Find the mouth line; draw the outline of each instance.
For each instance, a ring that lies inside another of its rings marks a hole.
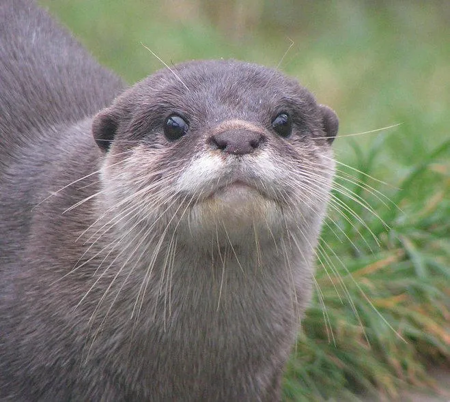
[[[238,179],[220,186],[211,191],[205,199],[211,199],[217,196],[224,194],[228,191],[246,191],[256,193],[260,196],[266,199],[272,199],[268,195],[259,188],[247,182]]]
[[[245,188],[243,187],[251,188],[255,190],[259,191],[257,188],[243,181],[238,179],[223,185],[217,188],[214,192],[227,188],[234,187],[240,187]]]

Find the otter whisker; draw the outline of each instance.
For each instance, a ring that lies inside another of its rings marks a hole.
[[[120,268],[115,274],[99,300],[93,312],[89,321],[89,324],[92,325],[95,318],[99,310],[101,305],[106,298],[110,290],[114,284],[116,280],[120,275],[126,266],[128,262],[134,255],[136,251],[144,241],[145,237],[142,237],[141,240],[134,249],[134,250],[130,252],[128,258],[124,262]],[[88,351],[87,356],[88,357],[92,346],[94,345],[95,341],[103,326],[123,286],[125,285],[126,281],[124,281],[116,294],[116,296],[110,305],[102,319],[97,329],[92,337],[91,346]],[[84,299],[92,290],[98,283],[111,267],[125,251],[128,251],[127,247],[124,247],[111,263],[97,279],[91,287],[83,298]],[[143,229],[133,238],[133,240],[137,238],[140,234]],[[127,277],[128,279],[133,271],[132,268]]]
[[[291,42],[287,50],[286,50],[278,64],[277,63],[276,69],[279,69],[283,61],[289,52],[290,50],[293,46],[295,42],[291,39],[288,36],[287,39]]]
[[[77,208],[85,203],[101,194],[104,191],[100,191],[91,195],[76,203],[70,207],[66,209],[62,212],[62,214],[66,214],[66,213],[71,211],[76,208]]]
[[[357,288],[360,293],[368,303],[373,310],[381,319],[389,329],[393,331],[399,339],[406,343],[408,343],[406,339],[397,331],[393,327],[381,313],[376,307],[361,287],[357,281],[347,267],[343,262],[336,254],[332,248],[328,246],[329,251],[335,256],[338,261],[349,277]]]
[[[126,208],[118,214],[113,216],[110,220],[106,222],[93,233],[86,241],[86,243],[89,243],[95,235],[99,234],[99,231],[111,225],[111,224],[115,225],[124,220],[132,213],[141,207],[137,204],[130,207],[131,208]],[[130,201],[136,198],[137,195],[145,194],[150,191],[155,187],[160,187],[160,184],[152,183],[151,184],[135,193],[132,197],[131,195],[118,204],[113,206],[107,210],[88,228],[78,237],[80,238],[90,228],[100,221],[101,219],[105,217],[108,212],[112,211],[112,209],[117,209],[126,204]],[[152,206],[158,206],[162,198],[161,195],[166,195],[166,191],[164,188],[155,193],[154,193],[147,203],[154,200],[154,205],[150,204],[148,208],[152,208]],[[116,218],[121,217],[118,219]]]
[[[112,246],[109,244],[103,248],[82,264],[78,265],[81,260],[91,249],[105,233],[112,229],[117,222],[113,223],[112,222],[115,218],[112,219],[104,225],[103,225],[101,229],[105,228],[94,241],[90,242],[92,238],[93,234],[84,244],[91,243],[80,257],[72,270],[63,277],[65,277],[70,274],[74,272],[91,261],[106,250],[106,248]],[[132,227],[127,230],[117,239],[115,243],[119,243],[130,234],[133,230],[141,221],[137,221]],[[129,215],[134,212],[138,207],[134,207],[132,208],[123,210]],[[100,229],[98,229],[94,234],[97,234]],[[109,255],[111,251],[110,251],[105,258]],[[155,225],[158,222],[154,222]],[[170,206],[166,208],[170,208]]]
[[[378,200],[386,208],[390,209],[390,205],[396,208],[401,212],[403,211],[388,197],[380,191],[371,186],[364,182],[349,175],[344,172],[337,171],[335,176],[337,180],[341,180],[347,183],[353,184],[355,186],[365,191]],[[366,202],[368,207],[371,205],[360,196],[358,194],[358,198],[362,201]],[[348,188],[349,187],[342,186],[348,191],[354,193],[356,193]]]
[[[291,263],[289,254],[288,253],[288,249],[285,243],[284,238],[281,243],[281,248],[283,252],[283,258],[287,267],[288,267],[290,277],[289,283],[292,307],[294,312],[294,317],[300,317],[300,313],[299,310],[300,306],[297,292],[298,292],[295,279],[294,270]],[[289,246],[290,250],[292,245],[291,240],[291,236],[288,236]],[[283,217],[284,222],[286,217]]]
[[[358,215],[342,201],[338,198],[331,192],[330,199],[330,206],[332,209],[335,204],[340,208],[336,209],[344,218],[350,222],[348,217],[339,210],[341,209],[346,211],[370,232],[375,241],[379,244],[379,241],[376,236],[371,230],[363,219]],[[302,178],[307,185],[304,190],[311,193],[315,196],[319,196],[321,188],[319,187],[320,181],[320,177],[315,177],[316,181],[309,180],[305,180],[307,176],[305,174]],[[354,198],[354,201],[366,208],[369,212],[373,213],[373,211],[358,200]],[[361,237],[365,242],[370,249],[370,245],[361,233],[357,230]],[[315,194],[313,193],[317,190],[319,193]]]
[[[150,235],[151,231],[144,227],[139,230],[133,239],[140,238],[133,250],[134,251],[129,251],[127,246],[116,256],[115,261],[122,254],[126,251],[129,255],[127,259],[123,263],[121,267],[110,283],[103,296],[102,299],[104,298],[114,282],[131,259],[135,258],[135,263],[132,267],[128,267],[129,272],[118,291],[104,318],[102,322],[103,323],[107,317],[114,303],[123,287],[127,282],[129,278],[136,268],[142,258],[143,254],[147,251],[146,247],[140,247],[144,244],[151,244],[156,236],[153,232],[151,238],[147,240],[148,235]],[[138,258],[135,257],[136,251],[140,249],[140,248],[144,249],[143,250]],[[138,225],[136,223],[130,231]],[[129,244],[130,245],[134,243],[132,240]],[[146,232],[144,235],[144,229]],[[99,303],[102,301],[101,299]]]
[[[171,253],[169,261],[168,273],[168,277],[166,287],[165,296],[165,311],[168,303],[168,312],[167,319],[171,318],[172,314],[172,288],[173,274],[176,256],[176,251],[178,242],[176,237],[173,235],[171,242],[172,247],[171,248]],[[166,315],[166,310],[163,314]],[[167,299],[167,303],[166,302]]]
[[[222,265],[222,270],[219,288],[219,292],[217,306],[216,311],[219,311],[220,307],[220,302],[222,293],[222,289],[225,272],[225,265],[226,255],[222,255],[219,237],[218,227],[218,223],[219,222],[215,221],[215,224],[216,230],[215,230],[217,249],[220,261]],[[217,269],[214,265],[213,270]],[[223,251],[226,253],[226,250]]]
[[[370,341],[367,334],[366,330],[359,313],[353,300],[350,292],[346,284],[339,271],[333,262],[325,251],[321,245],[320,247],[320,251],[324,257],[330,268],[334,274],[338,279],[340,284],[349,303],[354,315],[357,319],[367,343],[370,347]],[[330,250],[332,248],[325,242],[322,243]],[[340,263],[343,264],[336,255],[337,254],[333,253],[335,257],[337,257]],[[333,283],[333,279],[329,278],[332,283]],[[325,266],[323,263],[322,265],[325,270]]]
[[[32,209],[33,210],[37,208],[44,203],[53,197],[59,194],[66,189],[69,188],[75,184],[80,182],[100,173],[101,169],[94,171],[75,180],[71,181],[71,182],[55,191],[52,191],[51,194],[40,201],[33,206]],[[116,163],[119,164],[125,162],[121,160]]]
[[[144,287],[140,287],[138,295],[136,300],[137,302],[140,296],[141,299],[140,305],[137,313],[138,318],[143,305],[145,295],[151,274],[153,270],[154,264],[158,256],[162,243],[158,242],[157,251],[153,253],[152,259],[153,263],[149,266],[152,268],[147,269],[148,274],[143,282]],[[176,215],[183,205],[187,198],[187,194],[182,200],[179,205],[173,213],[171,218],[166,224],[166,228],[164,231],[164,236],[160,237],[165,238],[169,228]],[[166,213],[167,209],[160,215],[162,216]]]
[[[114,218],[101,227],[106,228],[89,246],[78,260],[76,266],[69,272],[63,276],[63,278],[75,272],[101,254],[108,248],[112,248],[107,254],[104,259],[106,259],[120,242],[130,234],[134,229],[143,219],[138,221],[130,228],[123,233],[115,242],[115,244],[109,244],[103,248],[82,264],[78,265],[78,264],[85,255],[106,232],[112,229],[113,225],[117,224],[117,220],[114,224],[112,222]],[[135,211],[137,207],[135,208],[125,209],[124,212],[128,215]],[[159,219],[155,220],[150,228],[150,230],[155,226]],[[170,208],[174,201],[172,200],[170,204],[167,206],[166,210]],[[102,264],[101,263],[93,275],[95,275],[98,270]],[[88,241],[93,238],[91,236]],[[98,229],[97,231],[94,233],[98,233]]]
[[[162,288],[164,284],[164,279],[166,268],[167,266],[168,272],[165,289],[164,296],[164,330],[166,330],[166,319],[171,318],[171,283],[173,274],[173,270],[169,269],[174,266],[175,252],[177,244],[177,240],[176,236],[177,230],[183,218],[190,207],[194,199],[200,197],[201,193],[197,196],[195,191],[194,194],[186,204],[185,208],[181,213],[177,223],[174,228],[172,236],[169,245],[165,260],[163,266],[161,280],[161,284],[159,293],[162,294]],[[167,300],[168,299],[169,310],[169,314],[166,318],[166,310]],[[172,219],[177,215],[178,208],[174,213],[172,218],[167,226],[172,222]],[[180,204],[180,206],[183,204],[187,197],[186,196]]]
[[[163,64],[176,78],[188,91],[190,91],[189,87],[185,84],[178,74],[169,66],[155,53],[141,42],[141,45],[146,49]]]
[[[223,287],[225,278],[226,268],[226,264],[225,262],[227,257],[226,253],[226,249],[225,251],[225,255],[222,261],[222,270],[220,282],[218,299],[217,303],[217,307],[216,311],[218,312],[220,309],[220,304],[222,296]]]
[[[323,247],[320,243],[315,251],[316,257],[320,264],[323,268],[327,277],[332,285],[339,300],[341,304],[344,304],[344,301],[339,290],[328,269],[327,268],[327,264],[331,266],[332,262],[326,253],[323,249]],[[342,279],[339,275],[339,281],[338,282],[345,295],[345,290],[343,287]],[[335,276],[338,276],[338,271],[332,270]]]
[[[234,256],[242,273],[246,276],[246,274],[239,260],[239,258],[234,247],[227,230],[226,227],[226,226],[222,221],[222,227],[224,231],[228,241],[230,248],[231,249]],[[257,252],[257,256],[258,254],[258,247],[256,248]]]
[[[98,277],[84,295],[76,306],[76,308],[83,302],[90,293],[97,285],[102,278],[124,252],[127,251],[127,247],[124,247],[115,257],[112,261]],[[94,315],[114,282],[115,278],[119,275],[128,260],[133,256],[133,251],[126,260],[122,266],[117,272],[109,286],[108,286],[97,304],[97,306],[93,314]],[[140,234],[140,231],[132,238],[133,242]],[[116,245],[120,244],[118,240],[115,244]],[[93,317],[92,315],[89,321],[92,321]],[[132,242],[129,243],[132,244]]]
[[[358,136],[376,133],[378,132],[390,130],[390,129],[395,128],[403,124],[404,123],[396,123],[391,125],[380,128],[367,131],[350,134],[339,134],[339,138],[348,137]],[[313,137],[316,139],[328,139],[328,137]]]
[[[355,193],[347,190],[345,187],[337,183],[335,183],[331,188],[340,194],[345,196],[357,204],[377,218],[383,225],[388,231],[390,228],[389,226],[381,217],[362,197]]]
[[[152,252],[150,260],[147,266],[144,278],[139,288],[134,305],[132,310],[131,317],[132,319],[135,315],[135,325],[137,325],[137,321],[144,302],[144,295],[151,277],[158,257],[160,252],[161,247],[164,242],[168,229],[167,227],[161,235],[159,239],[155,245]],[[155,306],[156,309],[156,303]]]
[[[335,160],[330,157],[323,156],[323,158],[327,160],[332,161],[334,160],[335,163],[353,171],[357,172],[357,173],[370,179],[374,181],[384,185],[388,187],[395,188],[395,187],[388,183],[378,179],[370,175],[365,172],[350,166],[342,162]]]
[[[164,170],[153,172],[152,177],[147,177],[145,183],[145,187],[138,190],[134,193],[124,198],[118,203],[114,205],[103,211],[102,215],[86,228],[77,239],[77,241],[89,230],[105,217],[108,213],[114,209],[117,209],[124,205],[128,203],[132,200],[141,195],[152,194],[152,199],[155,199],[156,204],[160,198],[160,192],[153,193],[152,189],[160,187],[162,191],[166,191],[165,189],[164,182],[158,181],[154,182],[151,178],[157,178]],[[167,176],[165,181],[171,180],[174,176]],[[90,238],[86,241],[89,242]]]
[[[313,279],[314,285],[318,295],[319,301],[322,307],[322,312],[324,319],[325,328],[327,335],[328,342],[331,343],[331,341],[335,347],[337,345],[333,330],[333,329],[330,317],[324,300],[324,296],[321,288],[315,277],[313,277]]]

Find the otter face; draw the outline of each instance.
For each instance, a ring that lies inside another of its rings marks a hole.
[[[257,236],[261,243],[290,231],[318,231],[324,214],[334,172],[331,145],[338,128],[338,119],[331,109],[317,104],[312,95],[296,82],[271,69],[236,61],[201,61],[182,64],[170,70],[163,70],[144,80],[119,97],[111,107],[99,113],[94,120],[93,133],[98,145],[106,153],[102,173],[105,213],[115,216],[114,220],[121,229],[151,231],[158,226],[165,233],[176,233],[187,242],[194,237],[198,247],[212,239],[220,244],[238,245],[247,243],[249,238]]]

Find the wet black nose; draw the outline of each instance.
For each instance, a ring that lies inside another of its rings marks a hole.
[[[249,154],[260,148],[264,141],[264,136],[260,133],[242,129],[240,130],[229,130],[221,132],[210,137],[210,144],[214,149],[218,149],[226,153],[237,155],[242,155]]]

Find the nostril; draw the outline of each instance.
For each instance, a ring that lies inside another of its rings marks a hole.
[[[251,140],[249,143],[251,147],[253,147],[255,149],[259,147],[262,141],[262,136],[259,137],[259,138]]]
[[[214,148],[221,150],[225,150],[227,146],[227,141],[223,138],[218,137],[220,136],[212,136],[210,140],[211,140],[211,144],[212,144]]]
[[[252,153],[259,148],[264,141],[264,137],[261,133],[247,130],[230,130],[228,131],[221,132],[210,137],[210,143],[213,148],[221,150],[223,152],[236,155],[243,155]]]

